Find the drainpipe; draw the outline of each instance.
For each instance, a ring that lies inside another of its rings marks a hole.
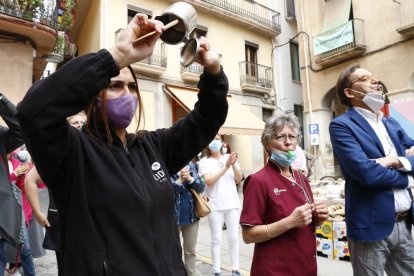
[[[275,57],[273,49],[274,49],[276,45],[275,40],[276,38],[274,37],[270,39],[271,41],[272,49],[271,56],[272,62],[271,60],[272,72],[273,92],[272,90],[273,94],[269,96],[274,96],[275,106],[276,106],[277,114],[279,114],[280,106],[279,108],[278,101],[278,97],[276,92],[279,90],[276,88],[276,84],[275,75],[277,74],[276,70],[276,66],[273,65],[277,64],[276,62],[276,57]]]
[[[309,116],[309,122],[312,123],[313,121],[312,107],[311,96],[310,82],[309,73],[309,68],[308,53],[309,53],[308,49],[308,45],[305,39],[309,39],[309,37],[305,35],[302,35],[303,45],[304,49],[305,69],[306,88],[308,104]],[[304,11],[304,1],[306,0],[301,0],[301,18],[302,32],[306,32],[305,28]]]
[[[309,62],[308,57],[309,49],[308,51],[309,41],[309,35],[302,35],[303,44],[304,50],[305,68],[306,90],[308,103],[309,117],[309,123],[313,123],[313,113],[312,109],[311,92],[310,84],[309,71]],[[305,27],[304,6],[304,1],[306,0],[302,0],[300,1],[301,5],[301,18],[302,32],[307,33]],[[313,150],[313,154],[316,159],[317,155],[317,146],[315,145],[316,146],[312,146]],[[314,164],[314,170],[313,172],[314,180],[316,180],[316,173],[317,175],[316,168],[316,164]],[[306,39],[308,39],[308,44],[306,40]],[[309,147],[311,146],[310,144]]]

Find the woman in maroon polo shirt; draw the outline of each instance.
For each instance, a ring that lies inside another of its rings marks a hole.
[[[240,222],[245,243],[255,243],[251,275],[273,275],[317,275],[315,225],[319,225],[328,218],[328,211],[322,202],[314,202],[308,180],[300,173],[289,166],[295,159],[294,151],[300,136],[298,119],[293,115],[271,116],[267,121],[262,136],[262,143],[270,157],[268,162],[263,169],[249,176],[244,183],[244,202]]]

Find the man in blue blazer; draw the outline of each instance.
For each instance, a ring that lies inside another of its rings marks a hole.
[[[349,107],[348,111],[332,121],[329,128],[334,154],[338,160],[346,181],[345,188],[345,201],[347,233],[354,275],[383,275],[385,269],[387,275],[414,275],[414,243],[411,234],[412,214],[412,196],[410,188],[414,186],[413,175],[414,169],[414,140],[410,138],[394,118],[385,118],[380,110],[384,104],[384,94],[379,80],[368,71],[355,64],[347,68],[339,77],[336,88],[338,98],[342,104]]]

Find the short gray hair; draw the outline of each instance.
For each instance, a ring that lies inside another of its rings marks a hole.
[[[300,130],[300,126],[298,118],[295,115],[291,114],[282,114],[280,115],[274,115],[270,117],[266,120],[265,127],[261,137],[261,141],[266,150],[268,151],[267,148],[268,143],[272,140],[275,135],[285,126],[291,127],[295,132],[298,136],[299,141],[302,137]]]

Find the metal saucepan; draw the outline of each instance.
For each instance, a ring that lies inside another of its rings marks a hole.
[[[197,24],[197,15],[196,11],[193,6],[185,2],[177,2],[167,8],[160,16],[156,16],[155,19],[162,22],[166,25],[174,20],[178,19],[179,23],[164,31],[160,37],[165,43],[174,45],[184,41],[188,40],[189,34],[193,31]]]

